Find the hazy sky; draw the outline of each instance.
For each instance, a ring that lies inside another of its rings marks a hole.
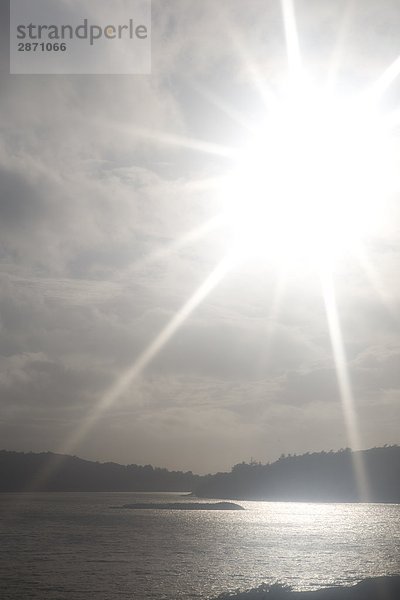
[[[222,470],[251,457],[265,462],[282,454],[349,446],[320,280],[312,270],[292,268],[280,289],[282,265],[269,259],[248,260],[232,269],[201,302],[151,362],[142,355],[223,258],[230,244],[224,227],[190,239],[184,235],[199,228],[220,211],[220,201],[208,182],[233,168],[225,148],[239,148],[246,138],[246,126],[262,119],[266,109],[261,87],[274,93],[284,86],[287,75],[287,59],[280,1],[274,0],[153,0],[152,76],[9,76],[6,1],[1,0],[0,225],[0,447],[28,451],[66,451],[90,459],[154,465],[203,472]],[[394,201],[387,226],[365,240],[368,271],[349,253],[336,262],[334,277],[338,310],[362,448],[399,442],[400,390],[399,290],[400,229]],[[337,63],[336,88],[346,95],[369,86],[400,54],[400,8],[398,0],[296,0],[300,49],[311,80],[322,83],[333,61]],[[394,111],[400,96],[400,80],[393,82],[382,103],[383,110]],[[114,386],[126,376],[138,357],[147,364],[117,390]]]

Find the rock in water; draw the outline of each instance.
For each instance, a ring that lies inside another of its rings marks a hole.
[[[241,506],[231,502],[204,503],[192,502],[177,502],[175,503],[143,503],[125,504],[120,508],[135,509],[142,509],[185,510],[246,510]]]

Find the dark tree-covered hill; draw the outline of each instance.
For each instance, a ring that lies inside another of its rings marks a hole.
[[[400,446],[387,446],[356,452],[347,449],[336,452],[332,451],[282,457],[274,463],[265,465],[256,462],[236,464],[229,473],[201,476],[189,472],[171,471],[149,465],[143,466],[93,462],[70,456],[51,453],[29,453],[0,451],[0,492],[34,491],[193,491],[199,497],[246,500],[331,502],[355,502],[360,501],[400,503]],[[360,495],[355,466],[362,463],[368,485],[367,496]]]
[[[229,473],[218,473],[200,484],[194,492],[200,497],[280,501],[341,502],[355,502],[359,501],[400,503],[400,447],[396,445],[356,452],[347,449],[343,450],[282,457],[274,463],[265,465],[253,462],[249,464],[243,463],[235,465]],[[366,490],[359,486],[357,472],[361,463],[367,484]]]
[[[155,468],[149,465],[139,466],[134,464],[125,466],[114,463],[101,463],[84,460],[77,457],[51,453],[31,453],[13,452],[2,450],[0,454],[0,492],[27,491],[183,491],[192,491],[204,478],[191,472],[169,471],[163,468]]]

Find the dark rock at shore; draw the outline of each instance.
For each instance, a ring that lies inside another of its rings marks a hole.
[[[255,589],[242,592],[233,592],[223,593],[214,600],[400,600],[400,576],[382,576],[384,577],[369,578],[362,581],[353,586],[345,587],[335,587],[312,591],[300,591],[302,592],[291,591],[290,588],[276,584],[272,585],[264,584]]]
[[[192,502],[177,502],[175,503],[141,503],[125,504],[120,508],[135,509],[152,509],[175,510],[243,510],[245,509],[241,506],[231,502],[204,503]]]

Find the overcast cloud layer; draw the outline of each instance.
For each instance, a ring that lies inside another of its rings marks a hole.
[[[286,74],[286,54],[279,1],[153,0],[152,76],[8,76],[6,1],[2,0],[0,112],[0,447],[29,451],[62,450],[109,390],[223,258],[228,243],[218,230],[179,247],[176,241],[214,216],[220,207],[204,182],[229,170],[229,159],[169,142],[174,137],[237,148],[246,134],[234,115],[256,123],[264,104],[254,83],[254,66],[272,89],[280,87]],[[238,266],[215,288],[144,371],[91,424],[84,435],[67,448],[73,453],[91,459],[156,465],[202,472],[221,470],[245,459],[273,460],[283,452],[302,452],[348,446],[320,283],[312,273],[291,273],[277,309],[273,306],[280,268],[267,263]],[[349,257],[337,266],[335,279],[339,311],[363,447],[398,442],[400,386],[399,292],[400,234],[395,213],[389,229],[366,248],[378,279],[379,294],[357,262]],[[296,2],[302,51],[312,78],[321,79],[339,38],[342,42],[337,84],[345,91],[370,84],[400,53],[400,13],[399,2],[304,0]],[[400,83],[394,82],[385,100],[388,108],[395,108],[400,95]]]

